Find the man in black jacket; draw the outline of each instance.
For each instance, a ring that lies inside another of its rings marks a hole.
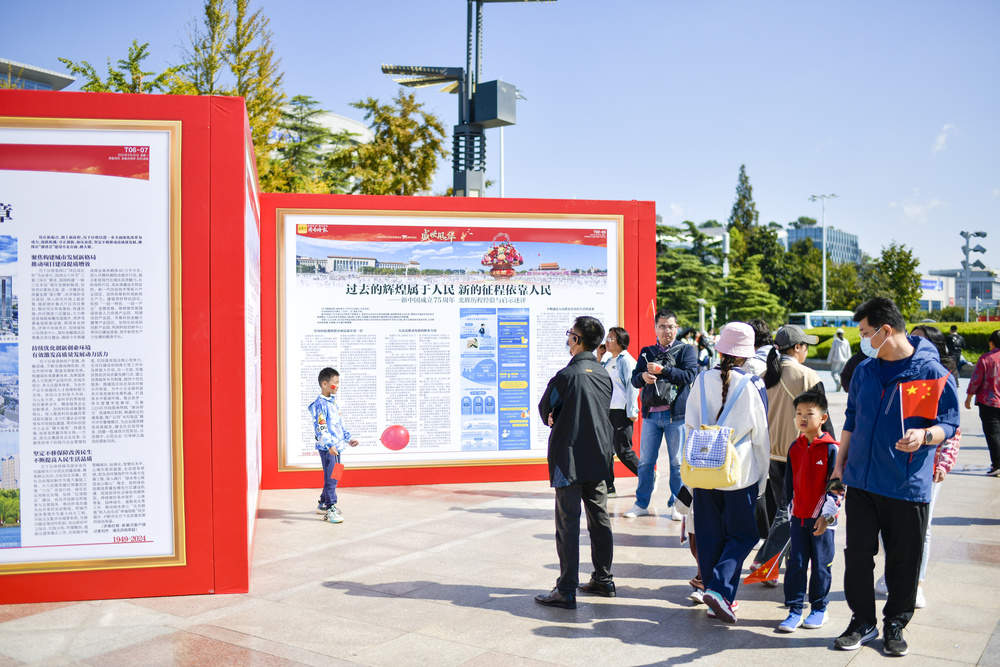
[[[671,519],[680,521],[682,516],[674,505],[677,494],[681,487],[681,449],[684,437],[685,409],[689,388],[698,373],[697,353],[694,346],[685,344],[676,338],[677,322],[674,312],[661,309],[656,314],[655,324],[656,344],[641,349],[632,377],[633,387],[641,388],[642,418],[638,478],[635,505],[622,516],[630,518],[652,514],[651,501],[657,476],[661,481],[669,476],[669,492],[667,505]],[[667,442],[668,464],[659,466],[658,475],[654,472],[663,439]]]
[[[608,417],[612,392],[612,382],[607,372],[592,353],[604,338],[604,328],[596,318],[581,315],[567,333],[567,347],[573,359],[549,381],[538,406],[542,420],[551,427],[548,445],[549,482],[556,492],[555,518],[557,551],[560,563],[560,574],[554,589],[550,593],[537,595],[534,600],[542,605],[574,609],[579,578],[579,544],[581,499],[586,511],[594,571],[589,583],[578,586],[581,591],[613,598],[616,593],[611,572],[613,541],[610,521],[606,507],[613,453],[613,428]]]

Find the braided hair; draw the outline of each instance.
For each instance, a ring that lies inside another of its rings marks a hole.
[[[729,380],[730,370],[740,366],[745,362],[745,358],[737,357],[722,353],[719,366],[721,375],[722,385],[722,403],[716,416],[716,421],[721,415],[724,409],[728,394],[729,388]]]

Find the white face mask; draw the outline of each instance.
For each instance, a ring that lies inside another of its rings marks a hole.
[[[885,344],[885,338],[883,341],[877,348],[873,346],[871,341],[881,330],[867,337],[862,336],[860,339],[860,348],[863,354],[871,358],[877,358],[879,349]]]

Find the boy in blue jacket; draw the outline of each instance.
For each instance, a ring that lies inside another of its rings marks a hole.
[[[828,405],[824,391],[811,389],[794,397],[795,422],[800,434],[790,447],[787,456],[787,467],[784,479],[785,497],[790,499],[790,545],[784,581],[785,602],[789,609],[788,617],[776,628],[780,632],[791,632],[801,626],[809,629],[822,628],[826,618],[827,601],[832,579],[832,563],[834,559],[834,534],[832,526],[839,511],[840,495],[827,491],[831,472],[835,465],[838,447],[836,440],[821,429],[828,418]],[[807,587],[807,575],[812,569],[808,584],[808,595],[811,611],[807,618],[803,616]]]
[[[351,438],[350,433],[345,429],[336,396],[340,380],[338,370],[327,367],[320,371],[318,378],[321,395],[307,407],[313,421],[316,446],[323,466],[324,484],[317,508],[317,512],[324,515],[326,520],[332,523],[342,523],[344,519],[337,505],[337,497],[336,488],[338,480],[331,477],[335,466],[340,460],[340,455],[347,446],[358,446],[358,441]]]
[[[852,650],[877,637],[873,568],[880,532],[885,546],[885,569],[888,599],[883,609],[883,650],[887,655],[902,656],[909,650],[901,632],[913,615],[927,521],[936,445],[953,436],[959,424],[959,401],[955,381],[940,362],[936,347],[925,338],[906,335],[904,319],[892,299],[877,297],[864,302],[854,314],[861,336],[861,351],[869,358],[858,364],[850,384],[842,439],[833,478],[841,478],[846,486],[847,544],[845,551],[845,596],[853,615],[847,629],[834,642],[837,649]],[[905,416],[901,395],[915,384],[934,386],[935,395],[929,397],[932,416]]]

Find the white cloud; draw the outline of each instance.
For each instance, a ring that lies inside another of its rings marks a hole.
[[[455,250],[451,244],[437,247],[417,248],[412,253],[412,258],[428,257],[440,257],[452,255]]]
[[[906,201],[890,201],[888,205],[891,208],[900,209],[904,217],[909,221],[917,223],[926,222],[930,212],[938,208],[945,206],[945,202],[937,198],[932,198],[928,200],[918,200],[915,195],[914,198]],[[918,194],[916,190],[914,195]]]
[[[937,153],[946,150],[949,137],[951,133],[955,130],[955,126],[949,123],[945,123],[936,138],[932,149],[932,153]]]
[[[682,218],[684,214],[684,209],[678,204],[671,202],[669,206],[671,216],[677,218]]]
[[[996,198],[1000,198],[1000,188],[993,188],[992,193],[993,197]]]

